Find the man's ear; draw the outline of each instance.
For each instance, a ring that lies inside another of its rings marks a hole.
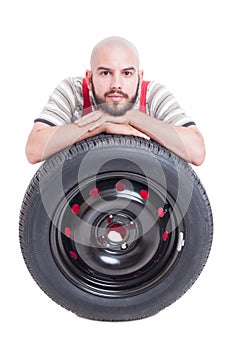
[[[92,72],[90,70],[86,70],[86,72],[85,76],[89,90],[91,90],[92,85],[92,81],[91,76],[92,78]]]
[[[139,78],[140,82],[139,80],[140,84],[141,84],[143,80],[144,75],[144,71],[142,70],[140,71],[139,72]]]

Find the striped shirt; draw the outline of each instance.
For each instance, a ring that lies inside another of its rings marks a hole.
[[[72,77],[64,80],[58,85],[49,98],[48,102],[35,122],[43,122],[53,126],[58,126],[72,123],[76,120],[82,117],[84,101],[82,90],[82,82],[83,78],[79,77]],[[159,120],[175,125],[184,126],[195,125],[191,118],[187,116],[174,97],[166,87],[152,80],[148,85],[146,97],[146,110],[147,114],[156,118]],[[92,92],[90,90],[90,99],[93,111],[98,109]],[[140,88],[138,94],[133,109],[139,109],[140,97]]]

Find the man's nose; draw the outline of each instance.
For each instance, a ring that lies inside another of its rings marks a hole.
[[[121,76],[118,74],[114,74],[112,77],[111,85],[111,89],[115,90],[120,89],[122,89],[122,83]]]

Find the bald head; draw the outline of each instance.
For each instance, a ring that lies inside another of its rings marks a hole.
[[[139,68],[139,57],[138,52],[136,48],[132,43],[125,39],[121,37],[113,36],[114,37],[109,37],[101,41],[94,47],[92,51],[90,63],[91,65],[91,70],[96,64],[96,62],[101,55],[105,55],[107,51],[108,52],[121,52],[119,51],[124,52],[128,54],[132,57],[134,58],[135,64],[138,70]]]

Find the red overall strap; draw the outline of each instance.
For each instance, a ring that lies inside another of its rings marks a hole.
[[[92,112],[91,102],[90,101],[89,90],[87,84],[87,82],[85,78],[83,78],[82,85],[83,100],[84,100],[83,108],[83,112],[82,116],[86,116],[84,115],[88,114]]]
[[[148,81],[142,81],[141,88],[140,103],[139,110],[144,113],[146,113],[146,100],[147,88],[150,82]]]

